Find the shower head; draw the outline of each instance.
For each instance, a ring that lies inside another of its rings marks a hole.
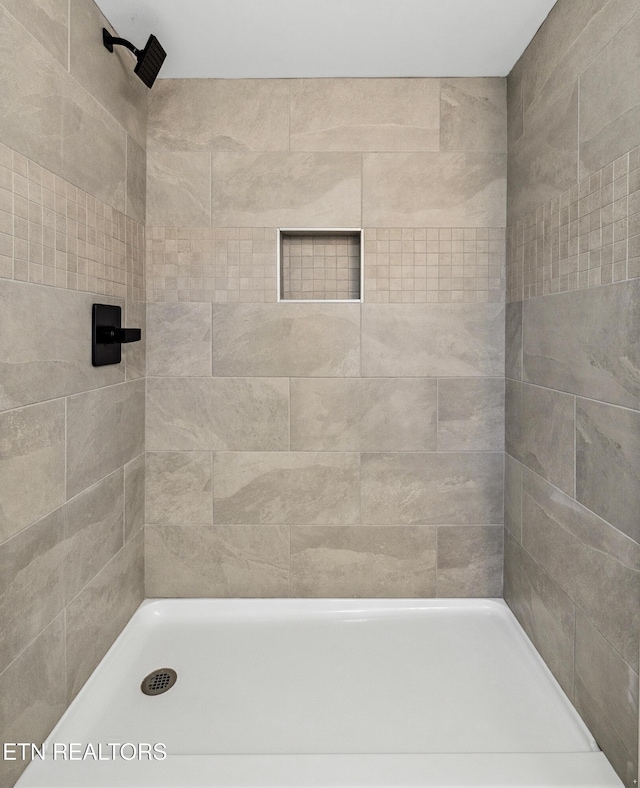
[[[112,36],[109,31],[103,28],[103,42],[105,47],[112,53],[114,45],[119,45],[124,46],[134,53],[138,61],[136,66],[134,72],[144,83],[147,87],[151,88],[155,81],[166,57],[166,52],[160,44],[158,40],[154,35],[150,35],[148,40],[143,50],[139,50],[130,42],[124,39]]]

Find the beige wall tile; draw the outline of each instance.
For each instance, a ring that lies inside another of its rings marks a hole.
[[[322,379],[305,378],[291,380],[291,449],[305,451],[427,451],[436,449],[436,381],[416,379]]]
[[[640,543],[640,519],[638,515],[640,500],[640,412],[628,410],[578,398],[576,408],[576,499],[636,541]]]
[[[127,184],[127,135],[123,128],[103,106],[71,78],[65,87],[63,110],[62,162],[64,177],[72,183],[120,211],[125,212]]]
[[[438,431],[437,448],[441,451],[502,451],[504,447],[504,425],[505,399],[504,380],[493,378],[443,379],[438,382],[438,413],[437,417]]]
[[[433,151],[439,149],[440,113],[440,79],[336,79],[300,79],[291,81],[291,149],[311,151],[399,151],[412,150]]]
[[[523,375],[522,371],[523,357],[523,302],[519,301],[512,303],[507,303],[505,308],[506,312],[505,367],[505,373],[507,378],[518,380],[522,380]]]
[[[91,347],[90,340],[92,303],[96,300],[95,295],[24,283],[0,280],[0,334],[3,338],[0,354],[0,409],[13,408],[124,381],[123,364],[94,369],[91,364]],[[105,298],[103,302],[122,305],[122,301]]]
[[[212,375],[211,308],[210,304],[159,303],[147,305],[147,332],[148,336],[147,373],[151,376],[208,376]]]
[[[118,552],[123,547],[124,533],[124,471],[120,469],[68,503],[65,508],[65,520],[66,564],[64,574],[64,583],[67,601],[72,600]]]
[[[190,226],[211,226],[211,187],[210,154],[195,152],[178,152],[155,150],[147,153],[147,225]]]
[[[505,533],[504,598],[569,698],[573,698],[574,680],[575,605],[562,590],[515,540],[510,534]]]
[[[7,538],[62,504],[65,499],[65,401],[57,400],[51,402],[11,411],[0,414],[0,533],[3,538]]]
[[[69,19],[68,4],[59,0],[33,0],[29,3],[22,0],[3,0],[2,4],[6,10],[20,22],[38,41],[65,69],[68,65],[68,53]]]
[[[360,307],[356,305],[320,304],[278,304],[268,305],[215,306],[213,313],[213,375],[352,377],[358,376],[360,371]]]
[[[212,158],[212,225],[223,227],[361,227],[361,157],[356,153],[213,153]]]
[[[141,532],[129,541],[125,547],[120,551],[68,606],[66,614],[67,636],[66,646],[67,682],[70,698],[77,694],[142,601],[144,580],[143,540]]]
[[[559,585],[632,667],[637,668],[640,630],[640,546],[620,532],[525,468],[523,480],[523,546],[551,577]]]
[[[580,178],[586,177],[640,144],[640,99],[636,89],[640,76],[640,56],[637,49],[637,42],[640,35],[640,17],[636,16],[599,54],[580,77]]]
[[[638,409],[640,405],[640,350],[634,338],[640,333],[640,280],[591,289],[554,294],[552,298],[539,298],[527,300],[523,307],[524,359],[524,379],[541,386],[569,391],[578,395]]]
[[[24,28],[0,7],[0,76],[3,86],[0,96],[0,137],[3,143],[57,173],[62,171],[63,102],[59,99],[64,93],[64,69]],[[17,0],[21,5],[25,5],[22,0]]]
[[[506,155],[502,153],[472,152],[434,152],[430,153],[369,153],[364,155],[363,170],[363,225],[374,227],[502,227],[506,224],[505,205],[506,183]]]
[[[490,524],[503,522],[503,461],[501,453],[476,453],[435,452],[427,453],[362,454],[361,473],[362,523],[373,524]]]
[[[243,526],[147,526],[146,530],[146,593],[154,597],[286,597],[289,593],[289,529],[285,527]]]
[[[524,116],[524,134],[509,150],[508,223],[512,224],[526,214],[573,186],[577,180],[578,154],[578,85],[569,85],[550,101],[548,107],[532,107]]]
[[[277,79],[163,79],[155,84],[150,96],[149,142],[150,148],[182,151],[286,151],[289,147],[289,81]]]
[[[357,523],[359,519],[359,456],[351,453],[285,452],[222,452],[214,454],[214,522],[221,524],[307,524],[345,525]]]
[[[435,597],[436,577],[435,567],[436,547],[436,529],[428,526],[323,527],[319,526],[303,527],[292,526],[291,531],[291,597],[366,598],[392,598]]]
[[[135,141],[131,136],[127,134],[127,168],[126,191],[126,204],[125,213],[139,223],[144,224],[146,219],[146,181],[147,163],[146,150]]]
[[[145,392],[144,381],[140,380],[77,395],[67,399],[67,495],[71,497],[128,462],[141,453],[144,447],[144,424]]]
[[[129,463],[124,467],[125,481],[125,493],[124,530],[125,542],[143,528],[145,521],[145,454],[143,453]]]
[[[144,302],[128,299],[125,305],[126,327],[142,328],[142,336],[141,341],[122,345],[122,355],[125,365],[126,377],[127,381],[144,378],[146,374],[147,340],[147,306]]]
[[[521,542],[522,536],[522,487],[523,465],[505,452],[505,478],[504,482],[505,508],[505,527],[517,542]]]
[[[446,526],[437,528],[437,597],[502,597],[503,543],[504,529],[500,526]]]
[[[564,393],[507,380],[506,385],[506,449],[510,455],[570,495],[574,495],[574,474],[575,468],[574,445],[574,397]]]
[[[4,701],[0,705],[0,729],[3,733],[3,742],[33,742],[39,746],[47,737],[67,706],[67,692],[65,670],[65,641],[64,618],[61,614],[36,638],[0,676],[0,695]],[[12,761],[1,758],[0,763],[0,783],[5,786],[13,786],[28,762],[19,760]]]
[[[638,751],[638,675],[620,657],[590,622],[579,611],[576,618],[576,704],[580,712],[598,720],[598,728],[609,728],[611,733],[620,739],[627,751],[627,756],[631,763],[613,762],[619,773],[624,778],[630,772],[634,778],[637,773]]]
[[[59,509],[0,545],[0,670],[4,670],[15,657],[61,612],[65,604],[65,578],[67,547],[65,543],[65,514],[63,509]]]
[[[243,378],[150,378],[147,382],[147,450],[283,450],[289,447],[289,392],[288,381],[283,379]]]
[[[482,151],[507,152],[506,80],[500,78],[460,78],[442,80],[440,132],[440,151]]]
[[[147,108],[149,90],[134,73],[136,58],[124,47],[115,47],[112,54],[103,46],[102,27],[108,28],[113,34],[117,33],[102,14],[95,3],[84,0],[70,0],[70,71],[87,92],[96,98],[133,138],[139,146],[146,147]],[[147,41],[134,41],[135,45],[142,49]]]
[[[415,305],[365,305],[362,309],[362,372],[364,376],[450,377],[499,376],[504,375],[504,307],[499,304],[432,304],[427,307]]]
[[[212,456],[210,452],[190,452],[148,452],[146,460],[146,519],[148,523],[169,523],[184,524],[188,523],[207,524],[212,522],[213,493],[212,488]]]

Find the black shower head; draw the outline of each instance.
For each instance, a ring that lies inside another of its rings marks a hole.
[[[166,52],[160,44],[158,40],[154,35],[150,35],[144,50],[139,50],[133,46],[130,41],[112,36],[109,31],[103,28],[103,42],[105,47],[112,53],[114,45],[121,45],[131,50],[135,55],[138,61],[134,71],[147,87],[151,88],[155,81],[166,57]]]

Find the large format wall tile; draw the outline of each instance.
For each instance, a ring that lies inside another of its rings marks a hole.
[[[361,158],[358,154],[344,153],[213,153],[212,158],[212,225],[218,227],[361,227]]]
[[[19,653],[37,635],[58,615],[65,605],[65,571],[66,567],[65,518],[63,509],[59,509],[0,545],[0,670],[4,669]]]
[[[457,378],[455,379],[442,379],[438,383],[437,447],[439,451],[504,451],[505,388],[503,379],[493,378]]]
[[[499,304],[431,304],[426,307],[414,305],[363,305],[362,310],[362,375],[368,377],[449,377],[502,376],[504,372],[504,307]]]
[[[504,530],[502,526],[446,526],[437,528],[437,597],[498,597],[502,596],[503,544]]]
[[[428,526],[399,526],[325,527],[319,526],[291,528],[291,597],[366,598],[375,597],[392,598],[434,597],[436,592],[436,529]]]
[[[291,380],[291,446],[293,450],[314,451],[427,451],[436,449],[436,380],[416,379],[373,379],[303,378]]]
[[[65,72],[60,64],[16,21],[0,5],[0,78],[3,88],[0,92],[0,138],[4,144],[57,173],[62,171],[63,102],[59,99],[64,93],[64,80]],[[22,0],[16,0],[22,6],[26,6]]]
[[[115,47],[112,54],[103,46],[102,27],[108,27],[113,34],[117,35],[100,11],[95,3],[84,0],[70,0],[70,72],[86,90],[102,104],[141,146],[146,146],[147,97],[148,89],[132,72],[136,62],[128,51],[121,47]],[[63,66],[67,66],[66,57]],[[137,42],[141,47],[144,42]]]
[[[126,207],[127,133],[113,117],[92,95],[88,93],[72,78],[67,84],[64,98],[62,154],[62,164],[65,179],[123,213]]]
[[[64,575],[64,583],[67,601],[71,600],[118,552],[122,548],[124,539],[124,471],[120,469],[107,478],[69,502],[66,506],[65,538],[66,544],[66,565]]]
[[[300,79],[291,81],[291,149],[311,151],[439,151],[440,79],[342,79]]]
[[[126,193],[126,214],[140,224],[144,225],[146,220],[146,186],[147,159],[146,150],[127,134],[127,170]]]
[[[525,469],[523,484],[523,546],[632,666],[637,668],[640,627],[640,546],[573,500],[531,472]]]
[[[505,453],[505,469],[504,486],[505,508],[505,527],[518,542],[521,542],[522,532],[522,487],[523,465],[512,457],[507,453]]]
[[[505,342],[505,377],[517,380],[522,380],[523,358],[523,301],[518,301],[505,304],[506,337]]]
[[[148,226],[211,226],[211,187],[210,154],[194,152],[179,152],[156,150],[147,153],[147,207],[146,222]]]
[[[508,379],[506,383],[506,449],[509,454],[564,491],[572,495],[574,491],[574,398],[567,394],[513,381]]]
[[[508,223],[512,223],[549,200],[553,199],[576,183],[578,162],[578,91],[577,84],[567,88],[558,94],[545,110],[534,108],[525,113],[524,122],[525,133],[509,150]]]
[[[148,452],[146,460],[146,519],[148,523],[191,523],[206,524],[212,522],[212,506],[213,502],[212,483],[212,457],[210,452]]]
[[[148,139],[149,147],[180,151],[286,151],[289,147],[289,80],[278,79],[164,79],[156,83],[150,95],[150,109]]]
[[[526,380],[546,387],[568,391],[578,395],[636,408],[640,408],[640,348],[636,339],[640,333],[640,279],[596,288],[556,294],[550,297],[529,299],[523,304],[524,358],[524,375]]]
[[[275,378],[148,378],[147,383],[147,450],[282,450],[289,448],[289,385],[287,379]]]
[[[3,0],[2,5],[13,16],[38,40],[63,67],[67,68],[68,64],[69,13],[68,4],[57,0],[33,0],[27,3],[22,0]]]
[[[124,361],[127,381],[140,379],[146,376],[147,335],[146,322],[147,306],[145,302],[127,299],[125,306],[125,325],[131,327],[142,327],[142,337],[140,341],[124,345],[122,349],[122,356]]]
[[[503,461],[501,453],[447,453],[378,454],[363,454],[361,471],[362,483],[362,522],[372,524],[498,524],[503,522]]]
[[[126,542],[144,527],[145,519],[145,454],[143,453],[129,463],[124,467],[125,483],[124,537]]]
[[[356,453],[303,453],[299,452],[281,453],[222,452],[214,455],[214,522],[222,524],[322,524],[328,525],[353,524],[359,522],[359,459]]]
[[[428,153],[413,152],[409,153],[364,153],[363,174],[363,225],[369,227],[500,227],[505,226],[506,154],[481,152],[440,152]]]
[[[0,728],[5,742],[32,742],[39,746],[44,741],[67,707],[67,689],[65,671],[65,639],[64,616],[60,615],[45,629],[38,636],[0,676]],[[20,760],[12,761],[1,758],[0,763],[0,784],[12,787],[28,762]]]
[[[640,412],[628,410],[578,398],[576,416],[576,499],[639,543],[640,541]]]
[[[569,698],[573,698],[574,673],[575,607],[572,601],[508,532],[505,539],[504,598]]]
[[[580,179],[585,178],[640,144],[640,98],[637,87],[640,77],[640,54],[637,43],[640,38],[640,15],[636,16],[598,55],[580,77]]]
[[[279,304],[267,305],[213,306],[213,371],[215,376],[286,376],[354,377],[360,374],[360,307],[353,305],[329,304]]]
[[[125,546],[83,590],[68,606],[66,613],[67,635],[67,681],[69,694],[72,699],[77,694],[142,601],[144,581],[143,539],[141,533],[129,541]]]
[[[147,327],[148,347],[146,363],[148,376],[211,376],[211,308],[210,304],[188,303],[149,303],[147,307]]]
[[[67,399],[67,496],[71,497],[128,462],[144,450],[144,433],[145,383],[140,380],[73,396]]]
[[[65,404],[61,399],[0,414],[0,537],[6,538],[59,506],[65,499]]]
[[[11,281],[0,280],[0,335],[2,339],[0,350],[0,411],[124,381],[124,369],[118,365],[96,368],[91,365],[91,346],[88,336],[91,325],[91,305],[96,299],[95,295]],[[101,301],[122,306],[122,302],[100,296]]]
[[[442,80],[440,119],[440,149],[444,151],[482,151],[505,152],[507,147],[506,98],[506,80],[499,78],[459,78]]]
[[[612,750],[617,757],[609,756],[620,776],[626,780],[625,784],[632,785],[637,774],[638,756],[638,676],[585,617],[578,612],[576,622],[575,670],[576,674],[576,706],[585,719],[591,724],[593,732],[598,739],[604,735],[608,744],[613,743]]]
[[[289,528],[273,526],[193,526],[150,526],[146,528],[146,593],[154,597],[289,597]]]

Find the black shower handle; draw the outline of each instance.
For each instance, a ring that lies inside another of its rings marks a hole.
[[[108,326],[109,327],[101,327],[98,331],[98,342],[105,344],[120,343],[120,344],[141,341],[141,329],[137,328],[120,328]]]

